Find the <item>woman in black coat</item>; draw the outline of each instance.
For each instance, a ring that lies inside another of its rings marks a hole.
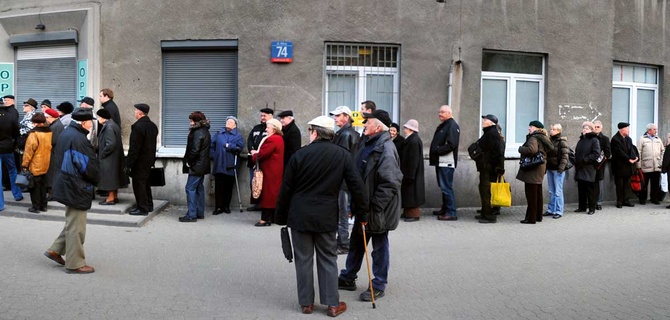
[[[405,138],[401,149],[402,153],[400,154],[401,170],[403,174],[403,178],[401,187],[402,207],[404,208],[403,215],[406,222],[418,221],[420,217],[420,212],[419,207],[425,203],[424,169],[423,152],[423,147],[422,142],[418,134],[419,130],[419,125],[416,120],[410,119],[404,126]]]
[[[588,204],[588,214],[591,215],[595,213],[596,205],[596,170],[596,166],[601,150],[597,135],[594,131],[593,123],[585,121],[582,125],[582,134],[578,143],[575,149],[575,179],[578,183],[578,190],[579,204],[578,209],[574,212],[585,212]]]
[[[209,131],[210,125],[204,114],[198,110],[189,114],[190,126],[185,153],[183,160],[182,172],[188,174],[188,177],[185,188],[187,199],[188,210],[185,216],[179,218],[179,222],[195,222],[199,219],[204,219],[205,196],[204,189],[204,176],[210,173],[210,155],[211,137]]]
[[[97,113],[99,122],[101,126],[98,136],[98,160],[100,164],[101,174],[101,179],[97,189],[109,192],[107,198],[103,201],[99,202],[100,205],[115,205],[119,201],[117,195],[118,189],[127,186],[129,180],[123,171],[124,159],[123,146],[121,138],[121,131],[118,125],[111,119],[111,115],[109,111],[105,109],[100,109]]]

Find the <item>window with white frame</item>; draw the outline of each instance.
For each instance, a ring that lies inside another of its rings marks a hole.
[[[658,112],[658,68],[650,66],[625,64],[614,64],[612,78],[612,135],[617,132],[617,123],[624,122],[630,123],[630,135],[634,143],[637,143],[637,138],[643,135],[646,131],[646,125],[650,123],[656,123]]]
[[[386,110],[397,122],[399,110],[399,90],[400,46],[396,45],[338,43],[325,43],[324,74],[324,104],[326,114],[340,106],[347,106],[353,110],[359,110],[362,102],[368,100],[374,101],[378,109]]]
[[[481,102],[480,109],[481,115],[494,114],[499,120],[499,124],[502,128],[502,132],[506,140],[506,147],[505,156],[510,157],[518,157],[518,147],[524,143],[528,132],[527,125],[530,121],[543,119],[544,101],[544,56],[537,54],[528,54],[505,52],[484,51],[482,62],[481,91]]]

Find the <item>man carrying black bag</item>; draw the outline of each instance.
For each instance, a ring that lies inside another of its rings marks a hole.
[[[346,311],[346,304],[339,301],[336,233],[338,229],[338,194],[343,181],[347,184],[352,196],[352,212],[356,215],[359,222],[365,222],[368,205],[368,194],[347,150],[331,142],[334,135],[334,120],[325,116],[319,116],[308,123],[309,127],[310,144],[297,151],[289,161],[284,176],[277,203],[275,222],[280,225],[288,225],[291,229],[294,251],[299,303],[302,307],[302,313],[309,314],[313,312],[314,294],[313,271],[313,257],[316,252],[321,304],[328,306],[327,316],[335,317]]]

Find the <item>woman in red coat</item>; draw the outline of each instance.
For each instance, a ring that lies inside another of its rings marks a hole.
[[[263,173],[263,185],[258,206],[261,210],[261,220],[254,225],[258,227],[270,226],[273,219],[279,192],[283,177],[284,144],[282,136],[282,126],[280,122],[274,118],[266,122],[266,128],[267,136],[261,142],[258,150],[251,151],[253,161],[258,163],[260,168]]]

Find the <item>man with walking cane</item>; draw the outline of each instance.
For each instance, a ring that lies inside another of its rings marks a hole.
[[[357,289],[355,281],[364,257],[367,242],[372,239],[373,250],[372,254],[374,279],[369,289],[361,293],[360,299],[364,301],[371,301],[384,296],[390,262],[389,255],[388,231],[395,230],[399,222],[401,209],[400,189],[403,176],[400,169],[397,152],[388,132],[391,120],[387,112],[383,110],[376,110],[371,113],[363,113],[366,139],[359,148],[355,162],[356,167],[363,180],[364,186],[370,197],[365,237],[361,227],[362,223],[357,216],[350,238],[350,247],[346,262],[346,268],[341,270],[338,283],[338,289],[353,291]]]
[[[368,195],[351,157],[347,150],[331,142],[334,135],[334,120],[325,116],[319,116],[308,123],[309,129],[310,144],[300,149],[291,157],[285,170],[283,180],[277,202],[275,220],[278,225],[287,225],[291,228],[299,302],[304,314],[312,314],[314,305],[313,258],[315,251],[316,256],[321,304],[328,306],[327,316],[335,317],[346,311],[346,304],[339,301],[339,294],[337,290],[337,252],[336,232],[338,228],[338,208],[337,204],[340,187],[344,181],[352,192],[352,210],[360,222],[365,222],[368,205]]]

